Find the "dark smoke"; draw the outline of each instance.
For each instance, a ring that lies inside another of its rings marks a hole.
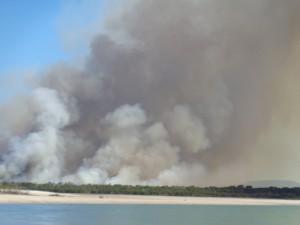
[[[2,118],[0,122],[0,180],[7,181],[101,183],[183,185],[223,185],[257,179],[300,179],[295,169],[300,166],[299,142],[296,135],[300,133],[300,109],[297,98],[300,94],[300,71],[297,61],[299,54],[300,0],[255,0],[251,1],[219,0],[140,0],[131,4],[125,3],[122,11],[108,21],[106,31],[96,36],[91,44],[91,50],[84,67],[80,69],[63,64],[55,65],[41,78],[31,95],[14,100],[0,108]]]

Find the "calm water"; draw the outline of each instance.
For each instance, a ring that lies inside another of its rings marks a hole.
[[[300,207],[296,206],[280,207],[282,206],[172,206],[130,205],[0,205],[0,224],[3,225],[300,225]]]

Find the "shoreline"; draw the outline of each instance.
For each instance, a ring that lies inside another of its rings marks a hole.
[[[166,196],[155,196],[133,195],[117,195],[95,194],[71,194],[48,192],[38,191],[22,190],[18,194],[12,193],[0,193],[0,204],[100,204],[117,204],[124,205],[128,204],[153,205],[241,205],[239,206],[245,205],[286,206],[300,206],[300,200],[269,199],[240,198],[203,197],[188,197]]]

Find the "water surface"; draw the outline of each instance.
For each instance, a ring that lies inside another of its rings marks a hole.
[[[0,224],[3,225],[300,225],[300,206],[192,206],[160,205],[11,205],[0,205]]]

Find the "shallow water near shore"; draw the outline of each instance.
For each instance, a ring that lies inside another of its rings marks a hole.
[[[300,206],[203,206],[205,205],[198,206],[154,205],[39,205],[21,204],[17,205],[13,204],[0,205],[0,224],[7,225],[300,225]]]

